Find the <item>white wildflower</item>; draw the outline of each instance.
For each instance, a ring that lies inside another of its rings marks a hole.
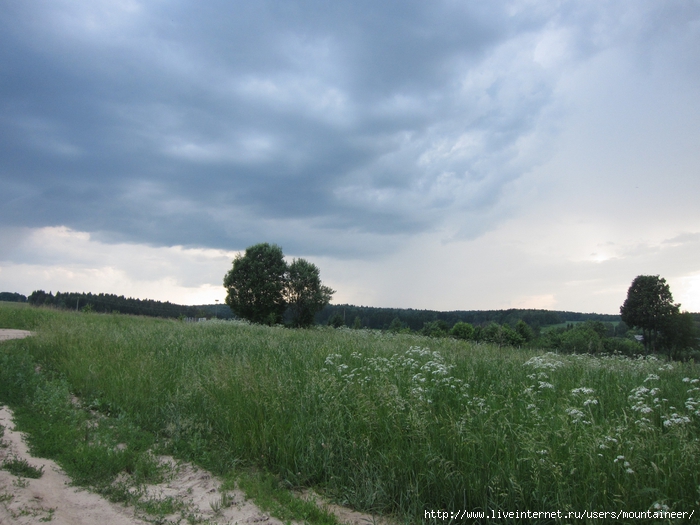
[[[564,366],[564,363],[555,359],[554,360],[555,354],[550,352],[544,355],[538,356],[533,357],[523,364],[523,366],[530,366],[536,369],[555,370],[560,367]]]
[[[686,416],[681,416],[674,412],[671,416],[661,416],[664,420],[663,425],[668,427],[690,423],[690,419]]]
[[[576,388],[571,391],[572,394],[577,395],[582,394],[589,395],[594,393],[594,389],[586,387],[578,387],[580,388]]]
[[[568,408],[567,410],[566,408],[566,413],[576,420],[578,420],[584,417],[585,415],[583,412],[578,409],[574,408]]]

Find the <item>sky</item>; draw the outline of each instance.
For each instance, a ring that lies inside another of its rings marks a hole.
[[[4,3],[0,15],[0,290],[28,295],[34,290],[108,293],[194,305],[225,300],[222,280],[237,254],[262,241],[280,245],[288,259],[304,258],[320,267],[322,281],[336,290],[332,303],[439,310],[538,308],[616,314],[637,274],[664,276],[682,310],[700,310],[700,2],[687,0],[569,1],[565,0],[461,1],[454,0],[348,1],[27,0]]]

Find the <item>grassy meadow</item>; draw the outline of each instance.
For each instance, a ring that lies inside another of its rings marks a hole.
[[[313,487],[336,501],[364,511],[393,515],[404,522],[424,522],[424,510],[616,510],[639,511],[659,509],[686,511],[698,508],[700,499],[700,365],[645,358],[632,359],[615,356],[565,355],[400,334],[326,328],[295,330],[230,322],[185,323],[171,320],[57,311],[0,303],[0,327],[32,329],[37,336],[0,344],[0,401],[18,404],[33,393],[31,384],[39,373],[63,385],[56,395],[74,394],[92,409],[123,419],[144,435],[144,450],[157,442],[160,449],[224,475],[236,470],[255,468],[274,474],[284,488]]]

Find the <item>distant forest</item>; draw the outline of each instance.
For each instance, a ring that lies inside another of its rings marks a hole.
[[[11,302],[27,302],[27,297],[23,295],[18,293],[4,292],[0,292],[0,301]]]
[[[358,324],[363,328],[388,330],[395,318],[399,320],[404,328],[409,328],[413,331],[419,331],[428,323],[444,321],[450,329],[456,322],[464,322],[479,326],[495,323],[514,326],[518,321],[522,320],[534,329],[541,327],[575,322],[596,321],[616,323],[620,321],[620,315],[527,309],[455,311],[440,312],[442,311],[368,307],[343,304],[345,305],[329,305],[316,315],[316,324],[328,324],[329,320],[342,318],[345,325],[354,327]]]
[[[169,318],[176,318],[180,317],[191,318],[208,317],[208,311],[204,308],[197,306],[187,306],[153,300],[144,300],[109,294],[76,293],[72,292],[64,293],[59,292],[55,294],[41,290],[36,290],[26,299],[29,304],[36,306],[52,306],[57,308],[104,313],[117,313]]]
[[[443,311],[372,307],[343,304],[327,306],[315,316],[316,324],[327,325],[332,318],[337,326],[342,318],[343,325],[374,329],[387,330],[397,318],[403,327],[419,332],[429,322],[444,321],[450,328],[460,321],[479,326],[495,323],[514,326],[520,319],[534,329],[554,325],[587,321],[620,322],[620,315],[527,309],[453,311]],[[226,304],[215,304],[190,306],[152,300],[144,300],[108,294],[46,292],[38,289],[28,297],[17,293],[0,292],[0,301],[25,302],[35,306],[45,305],[63,309],[75,309],[106,313],[118,313],[169,318],[211,318],[230,319],[235,317]]]

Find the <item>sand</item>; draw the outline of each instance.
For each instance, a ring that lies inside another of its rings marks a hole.
[[[0,341],[11,339],[19,339],[27,337],[33,334],[29,331],[24,330],[6,329],[0,329]]]

